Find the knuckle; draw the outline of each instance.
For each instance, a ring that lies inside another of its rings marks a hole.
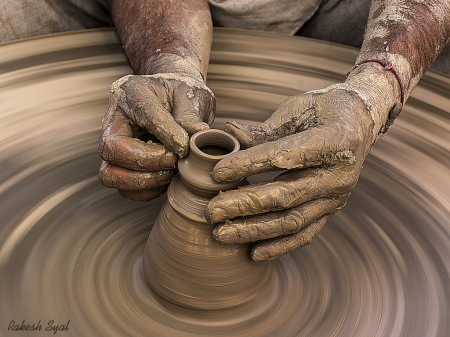
[[[357,172],[352,172],[352,173],[348,175],[347,184],[348,188],[347,190],[347,194],[349,194],[355,187],[358,181],[359,175],[355,173]]]
[[[341,183],[338,189],[338,194],[341,195],[348,195],[355,187],[357,183],[359,176],[355,172],[351,172],[347,174],[344,174],[340,179]]]
[[[338,197],[338,209],[340,209],[345,206],[350,195],[350,193],[344,195],[342,195]]]
[[[118,95],[123,89],[122,90],[123,85],[131,81],[136,77],[132,75],[127,75],[119,79],[112,83],[110,87],[110,91],[111,95]]]
[[[333,186],[330,191],[330,196],[338,196],[345,195],[343,196],[349,195],[356,185],[359,177],[359,174],[351,167],[349,168],[345,167],[343,168],[339,168],[336,170],[330,170],[326,173],[328,178],[327,181]]]
[[[105,161],[103,161],[99,169],[99,175],[100,179],[102,179],[106,172],[108,163]]]
[[[341,146],[349,150],[353,150],[357,148],[361,140],[361,134],[358,127],[347,121],[340,121],[336,123],[336,128],[339,132],[342,138],[341,142]]]
[[[104,159],[105,155],[105,140],[102,135],[102,137],[100,139],[98,147],[98,153],[101,158]]]
[[[114,162],[115,157],[112,150],[110,145],[111,141],[111,137],[106,137],[102,136],[99,143],[98,150],[99,156],[105,161],[110,162]]]
[[[298,95],[296,96],[290,96],[284,99],[280,104],[277,110],[281,108],[290,107],[294,107],[300,103],[298,102],[301,102],[303,98],[303,95]]]
[[[294,211],[288,214],[281,219],[282,229],[283,235],[293,234],[303,227],[304,222],[304,218],[302,214],[300,212]]]
[[[336,198],[335,199],[333,203],[333,209],[335,211],[331,213],[333,213],[338,211],[343,208],[346,204],[347,200],[347,195],[342,195],[344,196],[339,196]]]
[[[344,194],[346,195],[342,195],[329,199],[329,202],[327,208],[329,210],[324,213],[326,214],[333,214],[337,212],[343,208],[345,206],[348,199],[349,194]]]
[[[350,150],[354,151],[358,149],[367,142],[368,136],[373,128],[373,120],[367,121],[362,121],[360,116],[356,117],[350,116],[344,119],[337,122],[337,127],[340,132],[342,136],[342,146]]]
[[[109,169],[109,163],[105,162],[101,165],[101,166],[99,170],[99,179],[102,184],[107,187],[112,187],[112,182],[111,175]]]

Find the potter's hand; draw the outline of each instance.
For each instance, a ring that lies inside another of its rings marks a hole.
[[[208,128],[214,117],[215,103],[214,95],[201,80],[185,75],[166,73],[162,74],[138,76],[129,75],[118,80],[111,87],[109,106],[103,120],[103,131],[99,146],[99,153],[103,161],[99,172],[100,180],[105,186],[118,189],[121,195],[134,200],[147,201],[155,198],[164,193],[174,173],[178,157],[187,156],[189,136],[200,130]]]
[[[227,156],[214,167],[213,176],[217,181],[232,181],[258,173],[281,170],[288,170],[271,181],[244,186],[237,190],[223,192],[211,200],[206,211],[206,219],[211,223],[218,225],[212,234],[219,243],[227,244],[259,241],[252,249],[251,256],[256,261],[274,259],[310,243],[331,216],[345,205],[347,198],[357,182],[364,159],[375,141],[389,126],[383,116],[387,116],[392,107],[396,106],[390,116],[399,112],[400,105],[395,105],[395,78],[390,82],[380,78],[379,86],[370,83],[376,76],[385,76],[392,80],[378,65],[367,65],[356,71],[357,75],[351,75],[345,83],[334,85],[323,90],[315,91],[286,99],[269,119],[256,127],[233,122],[227,124],[226,131],[234,135],[246,149]]]

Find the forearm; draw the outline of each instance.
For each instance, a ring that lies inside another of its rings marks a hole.
[[[363,45],[354,67],[348,75],[346,82],[364,101],[374,123],[373,127],[374,141],[384,134],[400,112],[414,87],[439,53],[450,37],[450,0],[441,1],[431,0],[372,0],[370,14]]]
[[[450,0],[372,0],[370,13],[364,41],[360,54],[357,59],[356,64],[378,59],[387,68],[392,66],[392,70],[386,70],[396,76],[400,85],[402,104],[406,101],[414,87],[450,38]]]
[[[163,0],[109,0],[113,20],[125,52],[133,69],[136,74],[179,73],[187,74],[205,80],[209,59],[212,37],[212,23],[208,5],[206,0],[193,0],[172,2]]]

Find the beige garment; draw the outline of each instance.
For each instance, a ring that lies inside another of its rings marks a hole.
[[[307,21],[311,18],[318,9],[323,0],[209,0],[210,9],[213,18],[214,24],[218,26],[269,31],[285,34],[293,35]]]
[[[105,27],[112,26],[112,21],[109,15],[109,8],[106,0],[0,0],[0,43],[18,39],[47,34],[83,29]]]

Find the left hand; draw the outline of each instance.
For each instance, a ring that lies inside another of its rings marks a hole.
[[[215,97],[211,90],[207,88],[200,76],[196,77],[180,73],[165,73],[150,75],[128,75],[115,82],[111,87],[110,100],[108,109],[103,120],[103,131],[100,139],[99,153],[103,161],[99,171],[100,182],[107,187],[117,188],[121,196],[138,201],[148,201],[158,197],[165,192],[175,172],[178,158],[187,155],[189,147],[189,136],[203,129],[207,129],[214,119]]]
[[[238,189],[221,193],[209,202],[205,215],[209,223],[218,224],[213,233],[216,240],[222,244],[245,243],[259,241],[252,249],[251,256],[255,261],[272,260],[310,243],[318,234],[328,219],[344,206],[359,177],[363,162],[380,132],[388,127],[377,122],[377,116],[389,114],[389,109],[368,104],[363,97],[372,97],[374,93],[369,93],[349,81],[318,91],[314,91],[286,99],[269,119],[257,126],[242,125],[236,122],[228,123],[225,130],[235,136],[246,149],[227,156],[215,166],[213,173],[215,180],[223,182],[237,180],[258,173],[287,169],[273,180],[245,186]]]

